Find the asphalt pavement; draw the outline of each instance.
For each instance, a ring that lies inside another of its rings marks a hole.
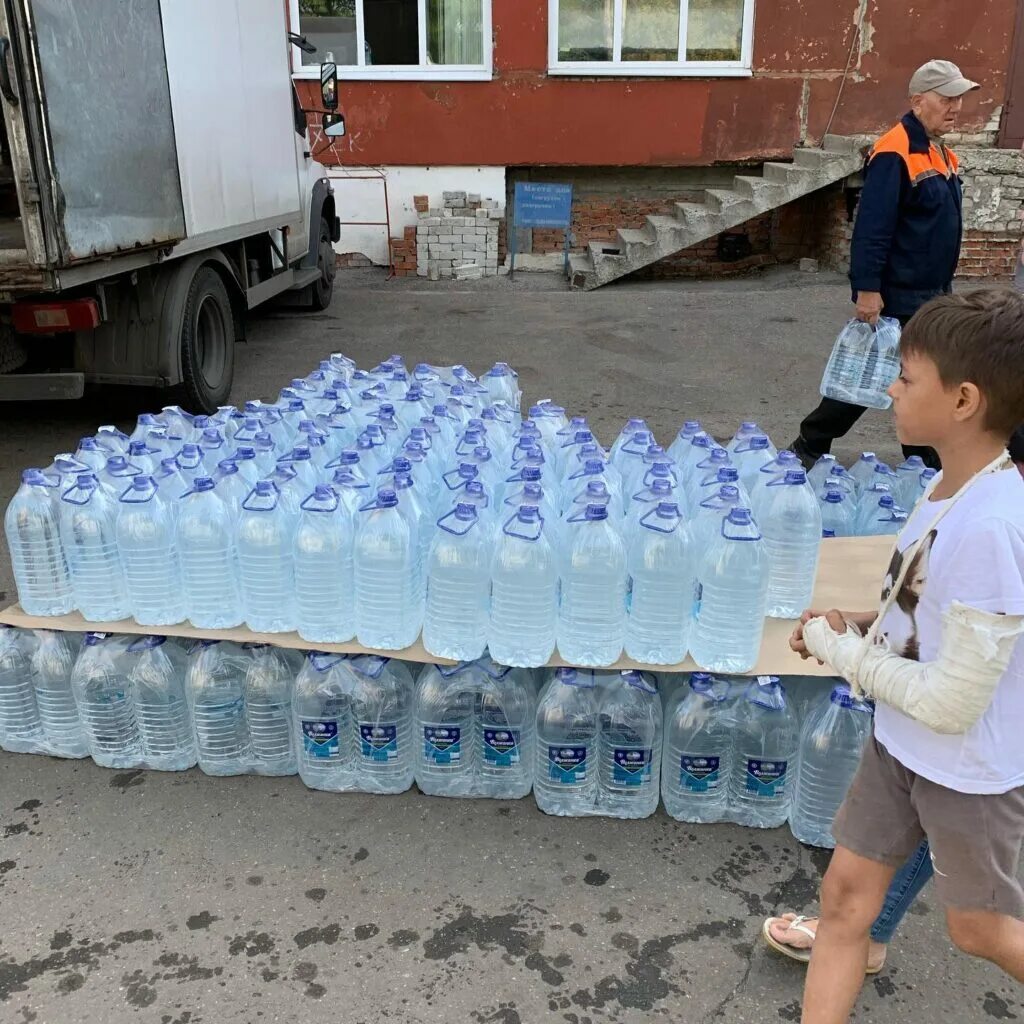
[[[447,1022],[510,1024],[666,1021],[735,1024],[798,1020],[802,968],[767,950],[758,939],[761,919],[771,912],[812,907],[828,855],[796,844],[787,831],[680,825],[662,812],[640,822],[545,817],[532,802],[446,801],[411,792],[394,798],[311,793],[298,780],[101,770],[91,763],[0,753],[0,1022],[14,1024],[225,1024],[326,1019],[352,1024]],[[476,372],[503,358],[518,368],[527,403],[547,395],[588,416],[607,444],[628,415],[643,415],[666,446],[683,419],[697,417],[721,439],[742,419],[755,418],[785,445],[814,401],[826,354],[851,305],[843,278],[781,271],[725,283],[628,283],[585,294],[566,292],[558,280],[536,274],[471,283],[385,282],[380,272],[343,272],[330,310],[319,314],[278,308],[258,315],[238,352],[234,401],[274,397],[279,387],[338,349],[368,366],[394,351],[414,362],[464,363]],[[867,983],[855,1019],[876,1024],[962,1024],[1024,1018],[1024,995],[993,966],[972,962],[951,948],[934,894],[926,889],[896,936],[885,971]],[[137,413],[161,404],[151,395],[107,391],[73,404],[0,406],[0,497],[6,505],[25,466],[44,465],[106,421],[129,427]],[[888,416],[872,412],[835,451],[847,460],[867,446],[892,459],[898,451]],[[0,556],[0,592],[14,600],[7,552]]]

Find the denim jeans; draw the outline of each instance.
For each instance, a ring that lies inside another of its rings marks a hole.
[[[933,876],[933,868],[928,841],[924,839],[893,878],[885,897],[883,907],[871,930],[871,940],[888,945],[908,909],[922,889]]]

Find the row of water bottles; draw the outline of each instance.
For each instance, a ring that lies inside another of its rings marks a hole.
[[[540,810],[557,815],[639,818],[653,814],[663,797],[667,813],[682,821],[774,827],[789,819],[796,838],[814,845],[832,846],[831,825],[870,729],[870,711],[841,684],[814,697],[799,734],[797,711],[776,677],[744,681],[695,673],[688,678],[565,668],[551,672],[541,688],[536,673],[499,665],[489,658],[453,666],[417,666],[372,655],[306,654],[265,645],[209,641],[186,644],[174,638],[70,634],[0,628],[0,749],[67,757],[91,757],[102,767],[181,771],[196,765],[211,775],[298,775],[309,788],[335,792],[402,793],[415,782],[425,795],[517,799],[533,791]]]

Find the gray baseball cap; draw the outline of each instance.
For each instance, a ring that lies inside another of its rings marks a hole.
[[[970,91],[981,88],[979,84],[965,78],[957,65],[945,60],[931,60],[917,69],[910,81],[909,95],[915,95],[933,91],[944,97],[958,97]]]

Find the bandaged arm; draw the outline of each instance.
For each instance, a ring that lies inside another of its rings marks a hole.
[[[955,601],[944,611],[938,656],[934,661],[921,663],[894,655],[884,643],[870,644],[849,623],[844,634],[836,633],[823,617],[810,620],[804,627],[803,639],[810,653],[830,665],[857,690],[902,711],[940,734],[963,734],[979,720],[991,701],[995,688],[1008,666],[1018,638],[1024,633],[1024,615],[1002,615],[980,610]]]

